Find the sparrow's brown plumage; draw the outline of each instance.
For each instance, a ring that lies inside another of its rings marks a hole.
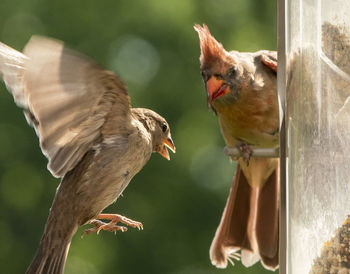
[[[54,176],[62,178],[54,199],[37,254],[26,273],[62,273],[72,237],[80,226],[89,222],[96,227],[86,230],[87,234],[100,230],[117,231],[125,231],[126,227],[115,225],[119,222],[142,230],[142,224],[115,214],[101,214],[102,210],[116,200],[126,187],[135,174],[139,172],[149,159],[152,152],[157,152],[169,160],[168,147],[175,153],[175,147],[171,138],[169,126],[165,119],[151,110],[142,108],[131,108],[126,88],[120,79],[111,72],[105,70],[87,57],[65,47],[62,42],[42,37],[32,37],[26,46],[23,54],[5,45],[0,42],[0,72],[17,105],[23,108],[28,123],[34,127],[39,138],[42,151],[48,159],[48,168]],[[108,224],[96,219],[112,220]]]
[[[262,148],[273,147],[278,147],[279,137],[279,117],[276,84],[277,62],[277,52],[263,50],[253,53],[247,53],[235,51],[227,52],[219,42],[211,35],[207,26],[195,25],[195,30],[199,33],[201,53],[200,59],[202,76],[206,87],[208,103],[218,117],[222,133],[227,145],[239,148],[242,152],[233,183],[221,221],[214,238],[210,250],[210,257],[213,264],[221,268],[227,266],[227,261],[240,256],[243,264],[249,266],[255,263],[260,259],[265,268],[273,270],[278,267],[279,199],[279,180],[278,175],[279,161],[275,158],[250,158],[252,147]],[[237,253],[241,250],[241,254]]]

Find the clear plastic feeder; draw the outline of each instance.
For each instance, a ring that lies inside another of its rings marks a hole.
[[[285,30],[286,48],[286,112],[287,156],[287,273],[295,274],[309,273],[313,267],[314,261],[320,255],[325,243],[331,239],[350,213],[350,0],[286,0],[286,26]]]

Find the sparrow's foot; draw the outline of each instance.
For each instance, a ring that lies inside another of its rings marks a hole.
[[[127,227],[122,226],[118,226],[114,224],[112,225],[110,221],[110,223],[106,223],[96,219],[92,220],[88,223],[94,225],[95,227],[88,229],[84,230],[82,233],[81,237],[83,237],[85,234],[88,235],[92,233],[97,232],[98,235],[101,230],[104,230],[116,233],[118,231],[124,232],[127,231]]]
[[[116,233],[117,231],[121,231],[123,232],[127,231],[127,227],[115,225],[119,222],[137,229],[139,230],[143,230],[143,224],[140,222],[134,221],[121,215],[117,214],[99,214],[96,219],[90,221],[89,223],[95,226],[93,228],[83,231],[82,236],[85,234],[89,235],[90,234],[96,231],[98,235],[101,230],[103,230],[108,231]],[[111,220],[108,224],[97,219]]]
[[[251,157],[253,152],[252,147],[247,144],[243,143],[240,144],[236,146],[240,151],[244,162],[245,162],[248,167],[249,165],[250,157]]]

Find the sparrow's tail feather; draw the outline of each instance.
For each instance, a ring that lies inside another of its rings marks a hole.
[[[265,268],[272,270],[278,269],[278,242],[279,192],[278,169],[274,170],[265,183],[261,188],[250,186],[239,165],[238,165],[236,173],[225,208],[210,249],[210,258],[212,263],[219,268],[225,268],[228,261],[233,263],[232,258],[238,258],[240,249],[241,251],[240,255],[243,265],[248,267],[256,263],[260,259]]]
[[[63,273],[66,259],[70,245],[70,241],[63,241],[60,246],[57,246],[52,249],[49,254],[45,249],[40,246],[38,251],[35,257],[26,272],[28,274],[45,274],[43,273],[58,274]]]
[[[28,268],[26,274],[59,274],[63,273],[66,260],[72,238],[78,228],[78,226],[75,221],[74,216],[72,219],[72,214],[65,213],[59,206],[55,206],[60,202],[55,203],[57,199],[57,196],[50,211],[50,212],[38,250],[31,264]]]

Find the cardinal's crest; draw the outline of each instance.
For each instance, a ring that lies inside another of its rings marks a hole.
[[[204,23],[203,27],[197,24],[193,27],[198,33],[200,41],[201,54],[200,57],[201,67],[210,67],[214,64],[220,63],[229,59],[230,59],[229,54],[224,48],[221,43],[218,42],[211,34],[207,26]]]

